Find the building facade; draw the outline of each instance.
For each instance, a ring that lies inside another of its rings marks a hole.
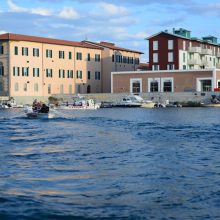
[[[182,28],[178,30],[173,29],[173,33],[169,33],[168,31],[163,31],[147,38],[149,42],[149,68],[152,70],[174,70],[199,69],[220,68],[220,46],[217,41],[217,38],[213,36],[208,36],[201,39],[191,37],[191,32]]]
[[[61,40],[30,36],[13,34],[6,34],[0,35],[0,96],[9,96],[13,97],[20,96],[49,96],[59,94],[93,93],[109,92],[112,90],[110,86],[112,66],[116,66],[116,70],[120,70],[121,67],[123,70],[134,70],[139,59],[140,53],[135,54],[132,61],[133,65],[129,63],[129,68],[122,68],[123,62],[118,62],[119,57],[116,57],[114,61],[112,55],[106,52],[104,47],[86,42],[80,42]],[[124,49],[122,52],[119,47],[117,53],[124,53]]]
[[[111,72],[120,71],[134,71],[138,69],[139,68],[140,60],[140,55],[144,53],[141,52],[127,49],[116,46],[114,43],[106,42],[102,42],[98,43],[89,41],[83,41],[91,45],[97,46],[101,49],[102,57],[102,74],[103,72],[102,79],[102,92],[107,93],[111,92]]]
[[[203,69],[199,70],[170,70],[148,71],[114,72],[112,74],[112,87],[111,89],[112,93],[131,93],[135,94],[153,92],[157,93],[158,92],[207,92],[214,91],[220,87],[220,70],[214,69]]]

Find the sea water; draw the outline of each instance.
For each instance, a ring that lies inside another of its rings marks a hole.
[[[114,108],[89,111],[65,111],[59,112],[51,119],[27,119],[21,110],[0,110],[0,219],[34,219],[38,220],[49,219],[160,219],[220,219],[220,109],[210,108],[130,109],[121,109]]]

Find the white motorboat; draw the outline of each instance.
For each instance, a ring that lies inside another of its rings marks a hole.
[[[49,118],[49,107],[46,105],[44,104],[40,107],[42,108],[36,109],[35,109],[31,106],[25,106],[24,108],[24,112],[28,118]]]
[[[96,103],[95,102],[93,99],[88,99],[88,100],[80,98],[81,99],[75,99],[72,103],[68,102],[64,102],[60,107],[60,109],[69,110],[95,110],[101,107],[100,106],[100,105]]]
[[[113,107],[141,107],[142,105],[142,103],[141,103],[139,98],[143,99],[141,97],[133,95],[128,95],[130,96],[127,96],[123,98],[122,99],[122,100],[114,104],[113,103]]]

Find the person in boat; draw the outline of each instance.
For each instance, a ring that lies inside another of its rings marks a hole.
[[[37,111],[38,103],[37,99],[36,98],[33,102],[32,107],[34,111]]]

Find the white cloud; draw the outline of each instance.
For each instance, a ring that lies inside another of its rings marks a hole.
[[[60,11],[60,12],[58,16],[65,19],[78,19],[80,17],[78,13],[73,8],[65,7]]]
[[[27,12],[27,9],[22,7],[18,6],[10,0],[7,0],[8,8],[9,6],[9,11],[14,12]]]
[[[113,4],[103,2],[99,4],[101,5],[100,6],[102,10],[102,13],[104,13],[111,16],[114,15],[118,15],[116,16],[120,15],[118,16],[127,15],[128,13],[128,9],[122,6],[117,6]]]
[[[33,14],[36,14],[44,16],[48,16],[52,15],[52,12],[50,10],[42,8],[33,8],[29,11]]]
[[[8,33],[8,32],[4,30],[0,30],[0,35],[3,34]]]

